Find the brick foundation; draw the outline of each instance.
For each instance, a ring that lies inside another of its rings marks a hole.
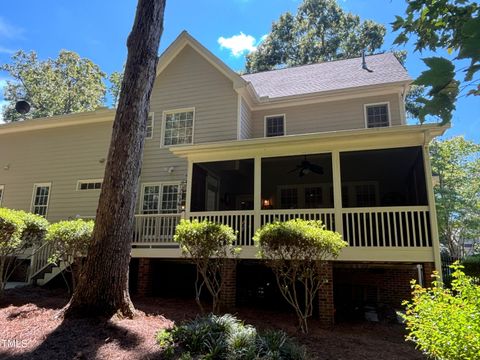
[[[325,328],[333,327],[334,323],[335,311],[333,289],[333,267],[332,262],[328,261],[324,262],[320,265],[320,270],[323,275],[323,282],[318,294],[319,306],[319,315],[320,325]]]
[[[137,293],[140,296],[148,296],[152,294],[152,259],[148,258],[139,258],[138,272]]]
[[[223,269],[222,270],[222,277],[223,287],[222,291],[220,295],[220,306],[221,310],[226,312],[230,311],[234,309],[236,305],[236,291],[237,283],[236,285],[237,275],[237,264],[235,260],[230,259],[227,260]]]
[[[424,286],[427,287],[431,287],[432,285],[432,281],[435,279],[431,277],[433,276],[432,275],[435,270],[435,266],[434,263],[432,263],[428,262],[430,263],[425,263],[423,264],[424,276]]]

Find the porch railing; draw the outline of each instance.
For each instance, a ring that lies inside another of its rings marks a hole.
[[[141,245],[162,244],[173,243],[173,238],[177,224],[180,222],[181,214],[176,213],[174,214],[139,214],[135,215],[133,243],[135,245]]]
[[[285,221],[297,218],[300,218],[306,220],[320,220],[325,225],[327,229],[331,230],[335,230],[334,209],[284,209],[282,210],[262,210],[260,214],[261,218],[260,224],[262,225],[276,221]]]

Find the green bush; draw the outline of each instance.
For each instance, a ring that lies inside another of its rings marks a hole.
[[[324,280],[324,275],[322,271],[321,262],[330,259],[336,258],[340,252],[347,244],[337,232],[326,230],[324,225],[319,221],[310,221],[299,219],[294,219],[284,222],[276,222],[267,224],[258,230],[254,237],[259,257],[267,261],[267,265],[271,268],[275,276],[280,291],[289,304],[294,308],[299,322],[299,327],[304,334],[308,332],[308,318],[312,316],[316,297]],[[298,287],[302,287],[300,291],[296,291]]]
[[[190,259],[192,263],[196,266],[197,274],[195,285],[195,299],[202,313],[205,311],[200,300],[202,289],[205,287],[212,297],[212,310],[215,314],[219,312],[219,305],[220,295],[224,285],[224,280],[222,276],[222,269],[226,267],[226,262],[236,258],[241,249],[233,246],[236,239],[236,233],[231,227],[224,225],[211,222],[207,220],[199,221],[195,219],[194,221],[183,220],[177,225],[174,237],[174,241],[180,244],[183,255]]]
[[[477,278],[477,279],[480,278],[480,254],[478,255],[473,255],[466,257],[462,262],[462,266],[463,264],[465,274],[469,276]]]
[[[11,252],[16,250],[21,244],[22,238],[22,234],[25,228],[25,223],[22,216],[18,211],[12,210],[5,208],[0,208],[0,251],[2,255],[10,255]]]
[[[22,235],[23,247],[27,248],[40,245],[45,238],[49,226],[49,222],[43,217],[39,215],[22,211],[18,211],[18,213],[24,222],[25,226]]]
[[[282,331],[270,331],[259,334],[255,328],[240,321],[233,316],[228,314],[221,316],[211,314],[181,324],[171,329],[159,331],[156,336],[157,342],[162,348],[164,357],[175,360],[196,358],[207,359],[224,359],[235,360],[268,359],[302,360],[308,358],[305,348],[298,345]]]
[[[474,283],[473,279],[464,274],[458,262],[451,267],[454,271],[452,275],[452,289],[444,288],[437,275],[432,288],[423,288],[412,281],[413,299],[409,302],[405,302],[407,311],[405,317],[406,322],[409,333],[407,339],[415,343],[416,347],[431,358],[443,360],[470,360],[479,359],[480,349],[480,287]]]

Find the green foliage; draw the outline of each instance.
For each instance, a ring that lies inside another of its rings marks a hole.
[[[326,230],[324,225],[319,221],[308,221],[300,219],[295,219],[284,222],[277,222],[266,224],[255,233],[254,240],[258,249],[258,256],[267,261],[267,265],[271,268],[275,275],[280,291],[289,304],[294,308],[299,321],[299,326],[302,332],[308,333],[308,318],[312,316],[314,300],[323,282],[323,274],[321,268],[321,262],[330,259],[336,258],[347,244],[337,232]],[[297,291],[298,286],[302,287],[301,291]],[[303,300],[299,295],[302,294]]]
[[[210,314],[181,324],[171,329],[159,331],[156,337],[158,343],[163,349],[162,355],[170,359],[183,359],[182,355],[188,358],[241,360],[260,359],[271,359],[302,360],[308,358],[305,348],[297,345],[282,331],[270,331],[263,333],[258,333],[254,327],[245,324],[229,314],[218,316]]]
[[[462,265],[464,269],[465,274],[476,279],[478,281],[480,278],[480,256],[478,253],[477,255],[473,255],[469,256],[462,260]]]
[[[431,160],[433,173],[439,176],[440,182],[434,187],[440,240],[448,249],[451,256],[460,258],[464,257],[464,242],[480,239],[480,145],[458,136],[447,140],[433,142],[430,147]]]
[[[479,78],[475,76],[480,68],[480,7],[477,2],[466,0],[409,0],[405,17],[397,16],[392,25],[394,31],[400,31],[394,43],[402,45],[408,42],[413,34],[415,38],[415,51],[446,49],[451,54],[456,53],[455,61],[468,59],[469,63],[465,69],[455,70],[454,62],[445,58],[434,57],[423,59],[429,69],[422,73],[415,83],[429,88],[428,98],[421,96],[416,100],[422,104],[419,113],[419,118],[421,122],[425,121],[426,116],[430,115],[440,118],[443,123],[450,122],[455,106],[456,99],[461,91],[474,95],[480,95]],[[459,71],[463,71],[463,87],[455,77]]]
[[[384,26],[369,20],[361,21],[358,16],[344,11],[338,4],[336,0],[304,0],[300,5],[295,16],[288,12],[281,15],[279,19],[272,24],[271,31],[255,51],[247,55],[246,66],[247,72],[254,72],[270,70],[280,66],[289,66],[300,65],[345,58],[360,55],[363,50],[372,53],[381,47],[386,30]]]
[[[412,282],[413,298],[410,302],[405,302],[407,310],[405,318],[409,334],[406,339],[414,342],[421,351],[432,358],[443,360],[473,360],[479,358],[480,350],[480,300],[480,286],[476,285],[473,280],[464,274],[461,267],[458,263],[452,266],[453,274],[452,289],[444,288],[440,282],[438,276],[432,287],[426,289]]]
[[[221,292],[224,287],[224,278],[221,271],[226,267],[226,263],[236,258],[241,249],[232,245],[236,239],[236,235],[233,229],[226,225],[214,223],[206,220],[200,221],[196,220],[183,220],[177,225],[174,237],[174,241],[180,244],[183,255],[189,258],[195,264],[197,271],[197,275],[195,283],[196,294],[195,299],[201,311],[205,312],[200,299],[204,285],[212,297],[212,310],[215,314],[220,310],[219,305],[219,301]]]
[[[109,75],[108,79],[110,83],[109,90],[110,93],[112,97],[112,103],[113,107],[117,107],[120,95],[121,87],[123,80],[124,75],[123,72],[113,72],[113,73]]]
[[[24,223],[25,227],[22,233],[23,248],[27,248],[39,245],[44,240],[49,226],[49,222],[42,216],[35,214],[27,212],[21,211],[17,211]]]
[[[1,255],[9,255],[14,252],[21,247],[22,239],[22,234],[25,228],[25,224],[22,216],[19,212],[5,208],[0,208],[0,249]]]

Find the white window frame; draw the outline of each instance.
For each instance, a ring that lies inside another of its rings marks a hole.
[[[99,191],[102,189],[81,189],[80,186],[81,184],[88,183],[96,183],[101,182],[103,187],[103,179],[83,179],[77,181],[76,191]]]
[[[49,183],[34,183],[32,193],[32,197],[31,201],[30,212],[34,213],[34,207],[36,206],[35,203],[36,191],[38,187],[49,187],[49,190],[47,200],[47,204],[45,205],[46,209],[44,217],[46,218],[48,215],[50,198],[52,189],[52,184],[51,182]]]
[[[392,126],[391,117],[390,102],[388,101],[383,101],[385,102],[372,103],[364,104],[364,120],[365,128],[371,129],[376,128],[382,128],[380,127],[368,127],[368,121],[367,108],[371,106],[387,105],[388,123],[389,125],[386,127],[390,127]]]
[[[1,190],[0,197],[0,208],[2,205],[3,200],[5,191],[5,186],[6,185],[0,184],[0,192]]]
[[[145,139],[152,139],[154,135],[154,127],[155,119],[154,112],[149,112],[148,117],[152,117],[151,130],[151,134],[150,136],[146,136]],[[146,130],[148,127],[148,118],[147,119],[147,126]]]
[[[173,181],[169,182],[151,182],[141,183],[140,199],[139,206],[139,214],[143,214],[144,208],[143,210],[144,200],[145,187],[150,186],[159,186],[160,192],[159,191],[158,208],[159,212],[156,214],[162,214],[161,201],[162,201],[163,193],[163,186],[174,185],[178,186],[178,195],[180,198],[181,194],[181,183],[177,181]],[[180,212],[177,205],[177,213],[181,213]],[[156,215],[154,214],[146,214],[149,215]]]
[[[271,136],[274,137],[278,137],[285,136],[287,135],[286,118],[286,114],[284,113],[282,114],[271,114],[264,116],[264,137],[267,138],[267,119],[270,118],[283,117],[283,128],[284,132],[283,135]]]
[[[189,107],[185,108],[181,108],[168,110],[163,111],[162,116],[161,138],[160,145],[162,148],[165,147],[169,148],[170,147],[184,146],[189,145],[193,145],[195,142],[194,137],[195,139],[195,129],[196,111],[195,107]],[[192,139],[191,143],[171,145],[165,145],[164,142],[165,138],[166,122],[166,115],[176,113],[180,113],[183,112],[193,112],[192,129]]]

